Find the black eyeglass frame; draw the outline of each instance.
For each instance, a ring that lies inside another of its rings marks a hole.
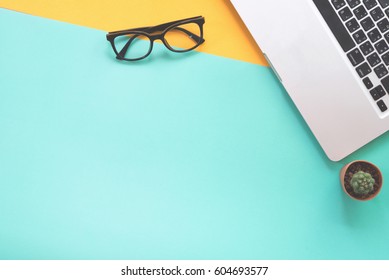
[[[171,51],[181,53],[190,51],[196,48],[204,42],[206,41],[203,37],[203,24],[206,22],[203,16],[194,17],[170,22],[155,26],[147,27],[143,27],[123,30],[110,32],[105,36],[110,43],[116,55],[116,58],[120,60],[135,61],[143,59],[150,55],[153,48],[153,44],[155,40],[161,40],[168,50],[169,49]],[[114,41],[116,37],[126,35],[130,35],[128,34],[134,35],[145,36],[150,40],[150,44],[149,49],[146,54],[138,58],[131,59],[123,57],[130,45],[132,40],[138,36],[133,36],[119,52],[116,48]],[[189,35],[197,44],[188,49],[181,50],[171,47],[168,42],[164,39],[165,34],[174,28],[178,29],[183,32]],[[194,23],[198,24],[200,31],[200,36],[197,35],[183,28],[178,28],[176,27],[188,23]],[[151,34],[157,32],[162,32],[158,34],[153,35]]]

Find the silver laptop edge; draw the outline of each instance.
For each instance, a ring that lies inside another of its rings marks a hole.
[[[385,132],[389,129],[389,110],[383,113],[379,110],[371,96],[315,5],[312,0],[231,0],[234,6],[254,38],[276,72],[285,88],[327,155],[333,161],[341,160]],[[389,105],[389,94],[383,100]]]

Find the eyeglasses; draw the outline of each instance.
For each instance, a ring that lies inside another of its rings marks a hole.
[[[134,61],[143,59],[151,53],[153,48],[153,42],[158,39],[162,41],[165,46],[171,51],[176,52],[187,52],[193,50],[204,42],[203,35],[203,24],[206,22],[203,16],[196,17],[170,22],[151,27],[144,27],[118,31],[110,32],[105,36],[111,44],[118,60]]]

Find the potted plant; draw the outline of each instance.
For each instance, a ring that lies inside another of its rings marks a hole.
[[[341,170],[340,174],[340,178],[343,189],[347,195],[354,199],[362,201],[370,200],[377,196],[381,189],[383,181],[382,174],[379,168],[370,162],[358,160],[359,161],[354,161],[344,166]]]

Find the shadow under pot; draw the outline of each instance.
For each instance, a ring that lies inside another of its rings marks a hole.
[[[382,188],[383,180],[382,174],[379,168],[370,162],[358,160],[359,161],[354,161],[346,165],[341,169],[340,174],[340,178],[343,189],[346,194],[352,198],[357,200],[364,201],[370,200],[376,197]]]

